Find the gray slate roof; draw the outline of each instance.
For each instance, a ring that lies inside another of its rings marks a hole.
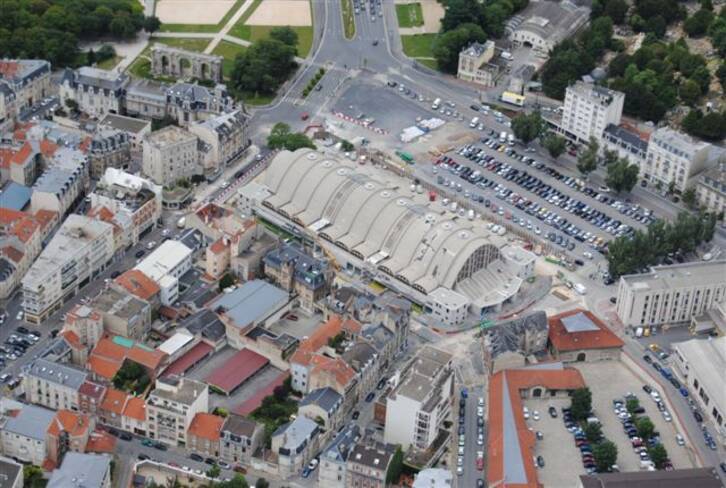
[[[300,407],[308,405],[316,405],[318,406],[329,414],[333,413],[342,403],[342,396],[330,387],[324,387],[312,391],[305,396],[301,401],[299,405]]]
[[[110,466],[110,457],[104,455],[79,453],[71,451],[65,454],[60,468],[54,470],[48,483],[47,488],[102,488]]]
[[[263,320],[288,302],[288,293],[262,280],[253,280],[246,283],[232,292],[221,295],[211,303],[210,308],[216,311],[222,309],[227,317],[231,319],[236,326],[241,327]]]
[[[84,382],[88,376],[87,372],[67,365],[53,362],[40,358],[27,368],[26,373],[45,380],[77,390]]]
[[[18,414],[14,417],[9,417],[4,428],[5,431],[33,439],[38,440],[45,441],[48,428],[55,416],[54,411],[33,405],[24,405]]]

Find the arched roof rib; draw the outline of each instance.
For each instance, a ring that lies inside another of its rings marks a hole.
[[[406,283],[429,292],[441,286],[453,288],[460,270],[475,251],[483,246],[501,247],[503,241],[475,223],[462,219],[450,218],[448,214],[417,201],[390,188],[383,183],[357,172],[354,166],[328,159],[313,151],[303,149],[293,153],[283,152],[271,162],[266,179],[273,195],[265,202],[279,209],[279,205],[298,211],[297,217],[306,227],[322,218],[329,220],[329,225],[320,231],[328,239],[366,259],[379,252],[386,253],[387,258],[379,262],[379,268],[383,268]]]

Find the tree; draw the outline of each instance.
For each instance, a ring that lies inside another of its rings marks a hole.
[[[587,423],[584,428],[584,432],[587,439],[590,443],[595,444],[599,442],[602,438],[602,429],[600,423]]]
[[[341,149],[345,152],[352,152],[355,148],[355,146],[349,141],[345,139],[341,140]]]
[[[632,415],[634,414],[635,410],[636,410],[641,406],[637,397],[631,397],[627,399],[626,404],[626,408],[628,412]]]
[[[571,407],[572,415],[575,420],[582,421],[586,419],[590,414],[592,407],[592,396],[589,388],[585,387],[583,388],[579,388],[574,391],[571,398]]]
[[[457,72],[459,55],[462,49],[474,42],[484,42],[486,39],[486,34],[479,25],[467,23],[461,25],[454,30],[446,31],[438,36],[433,42],[432,53],[437,62],[439,69],[445,72],[453,74]]]
[[[630,164],[628,158],[622,158],[607,166],[606,184],[617,193],[626,192],[630,192],[635,185],[636,185],[639,173],[639,167],[634,164]]]
[[[625,20],[627,12],[629,8],[628,3],[624,0],[609,0],[605,2],[604,14],[610,18],[614,24],[622,24]]]
[[[513,119],[511,127],[516,137],[523,142],[523,144],[528,145],[533,140],[540,136],[544,129],[544,122],[538,110],[529,114],[521,113]]]
[[[214,484],[214,488],[250,488],[245,478],[240,474],[236,474],[231,480],[227,481],[219,482]],[[259,484],[255,486],[260,486]],[[264,478],[260,478],[261,480]]]
[[[481,4],[476,0],[447,0],[446,5],[445,14],[441,22],[441,32],[445,33],[449,31],[457,29],[463,24],[482,24],[484,20]]]
[[[242,92],[271,94],[276,92],[282,83],[293,73],[297,66],[295,60],[296,48],[275,39],[266,38],[257,41],[247,49],[236,56],[231,77],[231,86],[238,94]]]
[[[684,21],[683,26],[684,31],[691,37],[695,37],[703,35],[706,33],[714,17],[712,10],[702,8],[696,12],[690,17]]]
[[[161,22],[159,18],[155,16],[144,17],[143,29],[147,32],[151,34],[159,30],[161,26]]]
[[[617,151],[613,150],[605,149],[603,153],[603,162],[606,167],[618,161],[618,155]]]
[[[25,465],[23,468],[23,486],[30,488],[44,488],[48,482],[44,479],[42,470],[40,467],[33,465]]]
[[[388,485],[397,483],[401,475],[403,468],[403,452],[400,445],[396,447],[396,451],[391,459],[388,470],[386,476],[386,484]]]
[[[648,453],[656,468],[659,469],[663,469],[668,459],[668,454],[666,448],[661,444],[659,443],[648,449]]]
[[[550,55],[542,70],[542,81],[544,93],[549,97],[563,100],[566,88],[572,83],[591,71],[595,65],[593,58],[578,45],[574,39],[568,39],[555,46]]]
[[[688,79],[681,84],[679,88],[679,95],[682,101],[689,105],[695,105],[698,100],[701,96],[701,89],[698,83],[692,79]]]
[[[219,284],[219,290],[222,291],[227,288],[235,284],[235,280],[234,276],[229,273],[227,273],[220,279]]]
[[[618,451],[616,445],[610,441],[604,441],[594,446],[593,451],[593,455],[595,459],[596,468],[598,472],[605,472],[609,471],[612,465],[616,464]]]
[[[206,475],[211,478],[218,478],[221,473],[221,469],[216,463],[213,465],[207,470]]]
[[[566,146],[566,141],[564,138],[553,133],[546,135],[543,141],[543,145],[547,150],[551,157],[556,160],[561,155],[565,152]]]
[[[726,137],[726,112],[721,113],[715,112],[710,112],[705,115],[698,109],[690,111],[682,121],[682,126],[685,131],[690,134],[697,137],[716,142]]]
[[[695,188],[691,187],[686,189],[683,193],[681,197],[684,204],[686,204],[689,208],[693,208],[696,202],[696,193]]]
[[[647,417],[641,417],[637,418],[635,424],[639,437],[645,441],[652,437],[655,427],[652,421]]]
[[[298,149],[307,147],[315,150],[315,146],[309,138],[303,134],[290,132],[290,127],[284,123],[277,123],[272,129],[267,141],[268,146],[272,149],[285,149],[290,151],[294,151]]]
[[[297,46],[299,41],[298,34],[291,27],[287,26],[279,26],[271,29],[269,33],[269,37],[290,46]]]
[[[138,29],[135,28],[132,18],[127,12],[122,11],[115,15],[109,26],[110,31],[113,36],[124,39],[132,37]]]
[[[88,65],[92,65],[97,62],[96,61],[96,54],[92,48],[86,53],[86,60]]]
[[[597,168],[597,154],[599,147],[599,145],[593,136],[591,138],[588,147],[578,158],[577,165],[577,169],[585,176],[586,176]]]

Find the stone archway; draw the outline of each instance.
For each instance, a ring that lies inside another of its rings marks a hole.
[[[538,387],[533,389],[532,394],[534,398],[538,398],[542,396],[542,389]]]
[[[220,56],[200,53],[171,47],[163,44],[154,44],[151,49],[151,70],[153,75],[160,76],[170,76],[180,78],[192,78],[202,80],[207,80],[218,82],[222,82],[222,62],[223,58]]]

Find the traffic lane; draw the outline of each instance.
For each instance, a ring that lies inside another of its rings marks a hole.
[[[466,404],[466,430],[465,461],[464,465],[465,469],[464,474],[460,478],[463,483],[458,486],[472,487],[476,487],[477,480],[483,476],[483,471],[478,470],[476,465],[477,453],[485,450],[484,445],[478,445],[478,432],[479,432],[477,411],[478,403],[478,398],[483,398],[483,390],[479,387],[469,388],[469,397]]]
[[[705,466],[714,466],[722,479],[726,483],[726,477],[717,466],[726,458],[726,454],[720,445],[715,452],[706,445],[700,423],[696,421],[691,408],[686,399],[681,395],[650,365],[643,360],[642,356],[648,351],[643,349],[633,338],[628,336],[625,340],[624,350],[630,357],[649,376],[650,384],[656,387],[661,393],[667,396],[671,406],[676,412],[681,425],[685,428],[686,432],[684,432],[688,445],[697,452],[698,456]],[[710,427],[711,434],[715,433],[714,428]]]
[[[591,248],[568,236],[563,232],[547,225],[543,221],[539,221],[536,217],[530,216],[504,200],[499,200],[491,189],[481,189],[447,171],[448,179],[460,180],[463,189],[481,194],[499,208],[503,209],[519,219],[532,220],[533,228],[536,226],[540,228],[542,234],[538,235],[532,230],[519,226],[521,230],[527,232],[533,242],[540,241],[550,245],[564,253],[581,256],[586,250],[590,251],[595,259],[601,259],[600,255]],[[460,193],[438,184],[437,175],[432,174],[432,166],[418,164],[414,167],[416,176],[435,186],[442,197],[447,197],[451,195],[456,195],[463,199],[464,190]],[[483,215],[487,215],[495,221],[507,222],[506,218],[491,210],[481,203],[469,200],[468,206],[475,209]],[[545,236],[550,231],[568,238],[575,244],[574,250],[570,251],[549,241]],[[508,225],[517,225],[510,220]]]

